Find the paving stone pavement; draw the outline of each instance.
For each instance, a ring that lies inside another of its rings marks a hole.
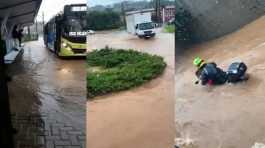
[[[85,136],[84,129],[78,129],[72,126],[62,122],[53,120],[50,120],[48,116],[46,115],[41,115],[35,114],[25,115],[13,114],[12,117],[13,127],[18,131],[15,135],[16,148],[85,148]]]

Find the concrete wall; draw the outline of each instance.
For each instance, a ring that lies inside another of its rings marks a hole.
[[[190,12],[192,16],[192,27],[194,32],[194,36],[199,40],[207,40],[215,38],[226,34],[234,31],[254,20],[259,17],[265,14],[265,0],[177,0],[177,9],[182,7]]]

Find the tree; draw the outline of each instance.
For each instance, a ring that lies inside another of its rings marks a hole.
[[[92,11],[88,13],[87,20],[88,28],[94,30],[104,30],[115,29],[121,27],[122,23],[121,18],[121,14],[117,12],[115,12],[111,9],[109,8],[103,11]]]

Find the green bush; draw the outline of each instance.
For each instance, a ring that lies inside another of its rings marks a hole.
[[[168,33],[175,33],[175,25],[167,25],[164,27],[164,31]]]
[[[88,98],[92,98],[96,96],[118,91],[126,90],[140,85],[156,77],[162,73],[165,69],[166,65],[162,57],[132,50],[114,49],[104,48],[106,49],[96,50],[92,52],[87,55],[88,72],[87,75],[87,82]],[[100,70],[95,71],[91,70],[94,67],[100,67]]]

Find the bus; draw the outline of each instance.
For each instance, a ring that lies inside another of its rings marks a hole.
[[[47,48],[53,51],[56,55],[60,57],[77,56],[86,56],[86,37],[87,33],[86,22],[87,7],[86,4],[74,4],[70,5],[65,5],[62,13],[58,14],[47,22],[44,26],[44,43]]]

